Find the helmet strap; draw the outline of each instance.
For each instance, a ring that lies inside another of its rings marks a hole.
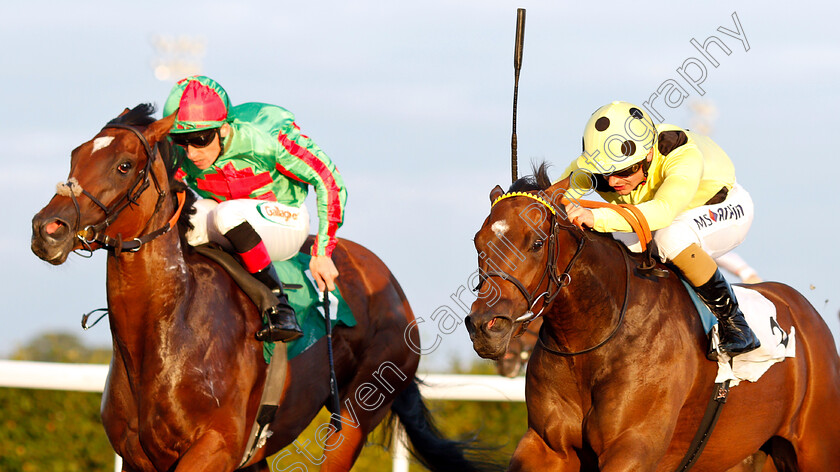
[[[657,143],[657,136],[654,131],[654,138],[651,149],[652,153],[650,161],[646,157],[642,166],[644,178],[640,183],[639,186],[646,184],[648,176],[648,172],[650,167],[652,163],[653,157],[655,156]],[[655,131],[655,124],[651,123],[654,127]]]
[[[220,132],[221,128],[217,128],[216,130],[217,136],[219,143],[219,154],[217,158],[224,154],[224,142]]]

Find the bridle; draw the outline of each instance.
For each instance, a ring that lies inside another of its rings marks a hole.
[[[74,178],[58,186],[66,187],[76,210],[76,228],[81,220],[81,211],[76,195],[83,194],[104,212],[105,218],[99,223],[87,226],[75,234],[84,248],[73,251],[84,257],[90,257],[95,249],[91,245],[95,243],[112,250],[117,256],[122,252],[136,252],[145,244],[171,230],[176,224],[185,200],[185,192],[178,192],[177,197],[179,204],[173,217],[161,228],[129,241],[123,241],[119,233],[116,238],[106,235],[105,230],[117,219],[121,212],[132,205],[136,205],[139,198],[152,182],[158,194],[158,198],[154,209],[141,232],[145,231],[151,223],[152,218],[158,213],[167,194],[160,184],[152,169],[153,161],[160,155],[158,146],[152,147],[144,135],[136,127],[112,121],[101,129],[126,129],[138,137],[147,155],[145,166],[138,172],[137,177],[122,197],[107,206],[89,192],[81,187]]]
[[[547,263],[534,291],[530,292],[520,280],[507,272],[497,267],[493,270],[482,272],[478,290],[486,279],[492,277],[498,277],[510,282],[516,287],[526,300],[528,309],[524,314],[515,319],[513,323],[522,322],[528,323],[540,316],[547,305],[551,303],[563,288],[571,283],[571,270],[586,242],[586,235],[582,233],[578,239],[578,246],[576,251],[569,261],[564,271],[558,275],[554,269],[556,266],[558,247],[557,241],[560,229],[556,209],[544,199],[535,194],[523,192],[510,192],[499,197],[492,203],[491,208],[503,199],[515,197],[524,197],[532,199],[542,204],[551,213],[550,228],[546,243],[548,255]],[[542,306],[539,312],[534,313],[534,307],[542,300]],[[539,290],[545,283],[545,290]]]
[[[500,269],[482,272],[478,290],[487,278],[498,277],[510,282],[516,287],[526,300],[528,309],[524,314],[515,319],[514,323],[523,322],[523,331],[529,323],[541,315],[547,306],[553,301],[563,288],[569,285],[572,280],[570,273],[588,238],[585,232],[579,228],[578,243],[577,249],[570,259],[562,273],[558,275],[556,271],[558,254],[558,240],[560,228],[557,212],[553,205],[536,194],[524,192],[512,192],[499,197],[492,203],[491,208],[503,199],[517,197],[525,197],[536,201],[543,205],[551,214],[549,234],[547,238],[547,261],[542,275],[533,292],[529,291],[521,281],[512,275]],[[548,347],[542,337],[545,323],[538,333],[538,342],[542,348],[551,353],[562,356],[573,356],[593,351],[605,344],[614,337],[623,322],[627,310],[629,297],[630,275],[631,271],[626,251],[621,251],[624,257],[626,272],[625,296],[619,319],[614,329],[605,339],[593,346],[580,351],[572,352],[564,352]],[[534,308],[539,301],[543,301],[539,312],[534,313]],[[545,284],[544,291],[540,288]]]

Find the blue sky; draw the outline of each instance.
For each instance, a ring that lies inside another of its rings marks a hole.
[[[839,338],[840,283],[835,194],[840,165],[831,137],[836,135],[840,65],[840,34],[836,26],[837,6],[810,0],[791,3],[706,2],[689,5],[640,1],[615,5],[546,1],[430,1],[413,4],[402,2],[194,2],[20,2],[4,6],[0,68],[3,112],[0,116],[2,216],[8,227],[0,234],[1,278],[0,357],[47,329],[78,332],[81,313],[105,305],[103,253],[90,260],[74,257],[58,268],[38,260],[29,250],[30,219],[53,195],[55,183],[67,177],[70,151],[123,109],[145,101],[162,105],[173,80],[157,80],[152,69],[161,56],[152,44],[155,36],[199,38],[205,45],[200,71],[222,82],[234,103],[263,100],[295,111],[298,123],[334,160],[349,187],[347,221],[339,235],[368,246],[386,262],[402,284],[418,317],[427,318],[464,284],[477,265],[471,239],[488,212],[488,193],[495,184],[509,184],[513,45],[516,7],[527,8],[524,60],[520,83],[518,125],[520,170],[543,158],[554,164],[555,176],[579,153],[582,128],[592,111],[613,99],[644,103],[666,80],[675,80],[690,94],[681,107],[658,107],[666,122],[691,127],[690,101],[708,99],[718,108],[713,136],[735,162],[739,182],[753,195],[757,216],[747,240],[737,251],[766,279],[786,282],[807,296]],[[705,97],[693,90],[676,71],[691,56],[703,60],[689,40],[703,41],[714,34],[732,50],[728,56],[711,48],[720,66],[706,64]],[[458,327],[423,364],[424,368],[443,368],[457,359],[475,359],[464,328]],[[111,337],[104,323],[81,336],[91,345],[109,344]],[[717,29],[735,30],[732,13],[736,12],[750,47]],[[429,345],[439,333],[427,323],[422,334]]]

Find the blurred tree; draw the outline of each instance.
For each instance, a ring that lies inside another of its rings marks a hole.
[[[429,407],[435,417],[441,419],[439,426],[448,437],[469,437],[473,434],[481,444],[494,449],[496,455],[507,459],[511,458],[520,438],[527,432],[527,409],[524,402],[448,401],[428,401]],[[494,362],[475,358],[468,366],[454,365],[452,371],[457,374],[482,375],[497,375]]]
[[[45,471],[64,472],[87,471],[109,471],[113,469],[113,451],[104,433],[99,416],[100,393],[92,393],[0,388],[0,471]],[[447,437],[455,439],[476,439],[502,457],[510,457],[519,439],[527,429],[527,414],[524,403],[492,402],[426,401],[439,427]],[[52,362],[107,363],[110,359],[111,348],[88,348],[76,335],[64,333],[44,333],[14,351],[13,359]],[[272,472],[280,472],[297,463],[312,471],[319,470],[311,459],[323,455],[315,443],[315,429],[330,420],[326,410],[322,410],[296,442],[268,460]],[[359,472],[391,470],[390,438],[381,426],[372,433],[353,470]],[[495,375],[492,362],[476,360],[471,364],[464,366],[456,364],[450,369],[452,373]],[[409,470],[416,472],[425,470],[413,462]]]
[[[50,362],[84,363],[105,364],[109,363],[112,351],[110,347],[90,348],[84,345],[79,337],[74,334],[62,332],[47,332],[36,337],[23,346],[19,347],[12,355],[11,359]]]
[[[86,471],[113,471],[114,453],[105,435],[99,416],[100,393],[0,388],[0,471],[46,471],[63,472]],[[110,359],[110,348],[87,348],[76,335],[64,333],[43,333],[13,352],[12,359],[52,362],[107,363]]]
[[[488,447],[488,453],[505,461],[511,457],[518,442],[527,429],[527,412],[524,402],[478,402],[425,400],[438,426],[447,438],[462,440],[475,439],[479,445]],[[314,471],[319,470],[312,458],[318,459],[323,455],[315,440],[315,431],[321,425],[329,421],[329,414],[324,408],[294,443],[268,459],[271,472],[280,472],[285,470]],[[391,442],[384,429],[384,422],[368,437],[368,442],[353,468],[353,472],[378,472],[390,470],[392,458],[389,446]],[[482,375],[496,375],[494,363],[477,359],[467,366],[453,365],[450,373]],[[418,472],[426,470],[413,461],[410,465],[410,472]]]

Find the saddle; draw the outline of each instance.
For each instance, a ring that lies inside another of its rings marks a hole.
[[[755,350],[732,357],[722,356],[717,357],[718,373],[716,384],[729,380],[731,388],[744,380],[755,382],[774,364],[783,361],[786,357],[795,357],[795,327],[791,326],[790,333],[786,333],[777,322],[775,305],[760,293],[747,287],[734,285],[733,289],[738,299],[740,307],[748,324],[761,342],[761,346]],[[710,349],[715,350],[719,341],[717,327],[717,320],[710,310],[702,301],[687,281],[680,277],[694,305],[710,341]]]
[[[775,306],[757,291],[738,286],[733,287],[747,323],[760,340],[762,346],[757,349],[731,358],[725,355],[717,356],[719,341],[716,318],[690,285],[682,276],[678,275],[692,300],[706,332],[710,339],[709,358],[717,361],[719,367],[716,383],[730,382],[729,386],[734,387],[742,380],[756,381],[773,364],[795,355],[795,329],[791,326],[791,333],[785,333],[776,320]],[[644,254],[642,263],[636,268],[641,272],[660,277],[667,275],[661,269],[657,269],[655,257],[651,252],[652,233],[644,216],[635,206],[626,204],[618,205],[603,202],[581,200],[577,201],[585,208],[609,208],[616,211],[627,220],[638,237]],[[710,200],[726,199],[725,187]],[[562,203],[568,203],[564,196]],[[675,273],[680,274],[677,269]]]
[[[277,261],[273,263],[289,299],[290,305],[294,308],[298,322],[304,333],[302,337],[286,344],[288,359],[292,359],[310,347],[326,335],[325,316],[319,297],[317,286],[308,271],[311,255],[300,253],[285,261]],[[261,311],[278,303],[277,299],[270,289],[251,275],[234,257],[216,244],[206,244],[193,248],[199,253],[211,259],[225,269],[238,285]],[[341,325],[351,327],[356,325],[356,321],[348,305],[337,287],[330,295],[330,314],[331,326]],[[268,364],[274,352],[275,343],[263,342],[263,354]]]

